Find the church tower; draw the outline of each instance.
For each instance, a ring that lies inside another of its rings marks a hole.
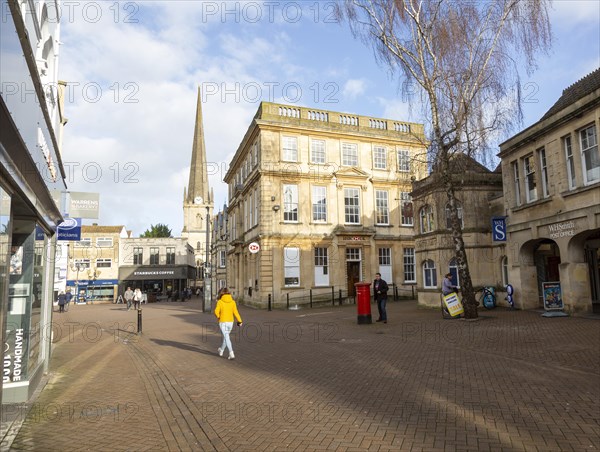
[[[212,218],[214,201],[212,191],[209,186],[207,171],[207,164],[203,125],[201,98],[200,88],[198,88],[197,108],[188,186],[184,191],[183,209],[184,215],[182,237],[187,238],[188,242],[194,249],[196,266],[203,267],[207,257],[207,252],[210,248],[211,233],[209,229]]]

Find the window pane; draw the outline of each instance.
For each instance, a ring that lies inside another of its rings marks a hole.
[[[326,159],[325,148],[325,140],[311,140],[311,162],[316,163],[325,163]]]
[[[413,206],[412,199],[408,192],[401,192],[401,224],[404,226],[413,226]]]
[[[536,200],[537,198],[536,180],[535,173],[535,162],[532,154],[523,159],[524,166],[525,184],[526,189],[525,190],[526,198],[527,202],[531,202]]]
[[[376,224],[389,224],[388,194],[388,192],[383,190],[375,190],[376,200],[375,198],[376,206]]]
[[[299,286],[300,266],[300,252],[299,248],[290,248],[284,248],[284,282],[285,286]]]
[[[409,150],[405,149],[401,149],[399,150],[398,151],[398,171],[405,172],[409,172],[410,170],[410,154]]]
[[[323,222],[327,222],[327,206],[326,191],[326,187],[318,186],[313,186],[312,195],[312,203],[313,221]]]
[[[292,161],[296,162],[298,160],[297,137],[283,137],[282,141],[283,153],[282,157],[284,161]]]
[[[586,184],[600,180],[600,154],[598,148],[597,142],[596,127],[593,125],[581,131],[580,132],[582,157],[584,180]]]
[[[403,260],[404,264],[404,282],[416,282],[415,271],[415,259],[414,248],[404,248],[404,256]]]
[[[358,166],[358,156],[357,145],[353,144],[343,143],[342,146],[342,165],[349,166]]]
[[[360,220],[359,201],[359,189],[355,188],[345,188],[344,191],[345,218],[345,223],[354,224],[359,224]]]
[[[284,221],[293,222],[298,221],[298,190],[296,185],[284,185],[283,188],[284,210]]]
[[[567,172],[567,176],[569,189],[573,189],[576,185],[575,174],[575,167],[573,155],[572,150],[571,139],[570,135],[563,138],[563,146],[565,151]]]
[[[386,169],[387,165],[387,153],[385,147],[375,146],[373,152],[373,165],[375,169]]]

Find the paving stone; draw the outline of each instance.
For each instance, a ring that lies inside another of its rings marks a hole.
[[[212,314],[202,313],[198,302],[153,304],[143,307],[144,334],[134,335],[136,314],[111,305],[77,306],[55,320],[61,334],[56,336],[48,383],[31,407],[12,443],[2,442],[2,450],[174,450],[302,450],[459,451],[598,450],[600,446],[600,335],[597,321],[579,318],[545,319],[536,312],[485,311],[482,322],[444,321],[436,311],[418,309],[414,302],[390,302],[388,325],[356,325],[355,306],[296,311],[259,311],[241,307],[245,325],[234,330],[235,361],[219,357],[215,351],[222,341]]]

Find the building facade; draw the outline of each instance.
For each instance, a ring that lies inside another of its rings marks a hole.
[[[284,303],[288,300],[308,300],[309,296],[354,295],[355,282],[372,280],[377,271],[396,288],[410,290],[416,281],[415,273],[411,181],[425,175],[425,166],[418,163],[426,148],[422,125],[383,119],[262,102],[223,179],[229,186],[228,219],[227,283],[236,296],[245,303],[265,307],[270,297],[273,304]]]
[[[503,215],[502,188],[502,175],[500,171],[492,172],[474,160],[462,154],[458,154],[451,160],[450,167],[458,189],[455,194],[459,203],[458,211],[472,283],[475,289],[482,287],[494,287],[498,299],[502,299],[508,279],[506,248],[505,242],[493,242],[491,218]],[[415,225],[415,249],[417,269],[418,304],[439,308],[441,301],[440,295],[444,276],[450,272],[453,277],[453,284],[460,286],[460,280],[451,229],[448,200],[441,178],[434,169],[427,178],[414,182],[412,195],[416,214]]]
[[[510,280],[515,289],[515,298],[525,308],[542,307],[545,283],[559,284],[565,309],[570,312],[600,312],[600,153],[598,147],[598,132],[600,125],[600,69],[598,69],[564,90],[561,97],[539,121],[500,145],[504,183],[504,204],[507,220],[510,274]]]
[[[65,122],[59,97],[57,72],[59,28],[59,21],[48,19],[59,17],[55,0],[34,2],[11,0],[0,0],[0,6],[3,16],[0,32],[0,52],[2,59],[0,66],[0,84],[2,88],[0,99],[0,251],[0,327],[3,335],[2,403],[21,402],[29,399],[48,366],[50,353],[50,335],[46,334],[51,323],[57,226],[63,221],[60,207],[50,194],[54,191],[60,193],[66,190],[65,175],[59,148],[61,129]]]
[[[128,236],[125,226],[101,226],[97,225],[87,226],[83,225],[81,229],[81,240],[68,242],[68,261],[66,269],[66,288],[74,294],[79,294],[74,300],[93,302],[113,302],[118,298],[120,254],[120,242]]]
[[[221,288],[227,287],[227,252],[229,248],[228,241],[228,227],[227,208],[225,205],[222,210],[215,215],[212,222],[211,239],[211,274],[213,298]]]
[[[149,294],[149,301],[153,301],[155,297],[168,297],[172,298],[179,297],[182,290],[189,287],[193,287],[197,279],[194,251],[185,238],[125,238],[120,240],[119,247],[120,264],[119,271],[119,293],[123,294],[128,286],[132,288],[138,288]]]

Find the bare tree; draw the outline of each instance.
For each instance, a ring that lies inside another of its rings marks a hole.
[[[442,179],[448,199],[454,249],[459,269],[466,318],[477,318],[477,307],[458,214],[455,193],[458,187],[456,178],[452,178],[451,160],[456,153],[473,156],[490,149],[491,140],[522,121],[521,107],[519,67],[523,67],[530,74],[535,68],[535,53],[550,49],[551,35],[547,0],[496,0],[492,1],[441,0],[347,0],[339,10],[340,16],[347,19],[354,34],[373,46],[377,58],[406,79],[405,83],[413,81],[419,89],[430,131],[429,160]]]

